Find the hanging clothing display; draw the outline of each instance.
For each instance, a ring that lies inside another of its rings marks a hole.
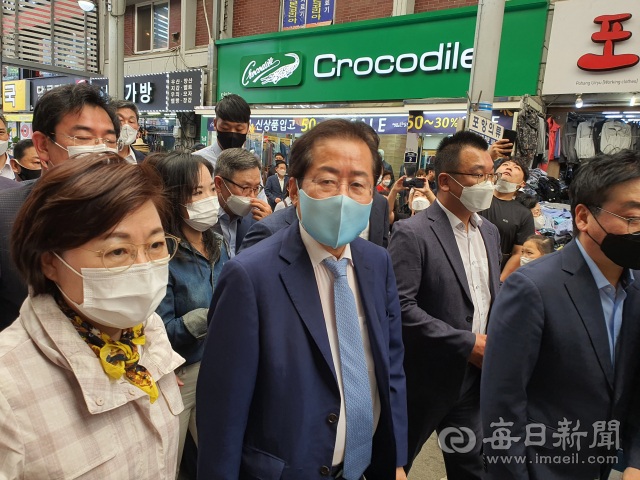
[[[609,154],[616,153],[621,150],[631,148],[631,127],[626,123],[616,120],[609,120],[603,126],[601,136],[601,147],[602,153]]]
[[[568,122],[562,129],[561,146],[562,151],[560,161],[572,165],[578,163],[578,157],[575,148],[577,132],[579,124],[577,119]]]
[[[556,158],[556,151],[558,131],[560,130],[560,127],[551,116],[547,121],[549,128],[549,160],[552,160]]]
[[[575,150],[577,156],[579,160],[582,159],[589,158],[595,155],[595,147],[593,137],[593,128],[596,121],[595,119],[591,119],[581,123],[578,126],[576,137]]]
[[[601,148],[601,133],[605,122],[604,120],[600,120],[595,122],[593,128],[593,136],[595,153],[597,154],[602,153]]]
[[[539,129],[538,113],[532,108],[525,104],[525,107],[519,112],[517,122],[517,132],[516,155],[532,161],[538,150],[538,127]]]

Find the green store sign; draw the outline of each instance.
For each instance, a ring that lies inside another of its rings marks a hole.
[[[477,6],[454,9],[310,29],[304,29],[218,41],[218,99],[230,93],[240,94],[250,103],[301,103],[347,101],[363,101],[466,97],[472,66]],[[506,3],[495,95],[501,97],[536,93],[548,9],[547,0],[511,0]]]

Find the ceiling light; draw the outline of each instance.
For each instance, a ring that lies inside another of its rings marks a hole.
[[[623,115],[605,115],[605,118],[623,118]]]
[[[94,10],[96,5],[94,1],[92,0],[77,0],[77,2],[79,6],[82,10],[86,12],[90,12]]]
[[[620,111],[603,111],[602,114],[605,115],[612,114],[610,115],[620,114]]]
[[[581,94],[577,94],[577,97],[575,103],[575,107],[578,108],[582,108],[584,103],[581,97]]]
[[[629,103],[629,106],[635,106],[636,102],[636,93],[634,93]]]

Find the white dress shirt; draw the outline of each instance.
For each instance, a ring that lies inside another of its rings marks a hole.
[[[334,276],[322,262],[326,257],[335,260],[348,259],[347,274],[348,283],[354,295],[363,343],[371,391],[373,411],[374,431],[376,430],[381,411],[380,400],[375,373],[375,366],[371,350],[366,322],[358,287],[349,243],[347,244],[341,258],[337,259],[331,254],[300,225],[301,238],[309,255],[313,267],[323,311],[334,365],[341,397],[341,403],[333,461],[334,466],[343,463],[346,443],[346,415],[338,336],[335,314],[334,291]]]
[[[125,157],[124,158],[126,162],[131,164],[136,165],[137,164],[137,160],[135,156],[135,154],[133,148],[132,149],[130,145],[129,150],[129,154]]]
[[[366,227],[359,235],[359,237],[363,239],[368,241],[369,240],[370,228],[370,222],[369,220]]]
[[[471,216],[467,232],[464,223],[437,200],[439,205],[443,210],[450,221],[463,263],[474,308],[472,332],[478,334],[486,334],[488,314],[491,303],[491,296],[489,284],[489,269],[486,248],[479,228],[483,220],[476,212]]]
[[[15,174],[11,166],[9,154],[4,154],[6,155],[6,159],[5,163],[1,169],[0,170],[0,176],[14,180],[15,180]]]
[[[278,174],[278,180],[280,185],[281,191],[282,192],[284,192],[284,177],[281,178]]]
[[[595,118],[581,123],[578,126],[576,137],[575,151],[579,159],[590,158],[595,155],[595,148],[593,136],[593,127],[595,123]]]

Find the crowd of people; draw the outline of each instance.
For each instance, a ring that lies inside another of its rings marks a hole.
[[[472,132],[459,132],[441,141],[433,164],[411,176],[394,177],[374,130],[364,123],[335,119],[322,122],[294,142],[287,158],[279,157],[266,177],[260,159],[243,148],[250,123],[250,107],[237,95],[226,96],[216,107],[217,142],[192,154],[179,152],[145,155],[133,149],[139,117],[134,103],[110,101],[96,86],[63,85],[44,94],[34,109],[33,138],[15,144],[11,158],[0,127],[0,148],[5,160],[0,197],[0,479],[96,478],[167,479],[196,477],[204,479],[284,479],[405,480],[423,445],[437,432],[449,480],[606,479],[612,467],[625,466],[624,480],[640,479],[640,322],[640,155],[633,150],[594,157],[580,167],[570,187],[574,240],[555,253],[552,239],[535,233],[545,222],[537,198],[517,195],[530,174],[525,161],[508,155],[506,141],[493,148]]]

